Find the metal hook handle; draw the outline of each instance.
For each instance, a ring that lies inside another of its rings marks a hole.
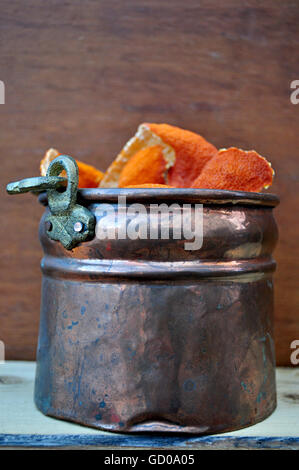
[[[45,191],[49,189],[56,189],[63,186],[67,183],[67,179],[62,177],[56,177],[52,176],[48,177],[36,177],[24,179],[20,181],[9,183],[6,188],[8,194],[12,195],[24,193],[28,192],[39,193]]]
[[[6,189],[9,194],[18,194],[31,191],[37,193],[47,190],[50,213],[46,218],[47,235],[50,239],[61,242],[65,248],[69,250],[75,247],[79,243],[94,236],[95,226],[95,217],[89,210],[80,205],[76,204],[78,184],[78,167],[76,161],[71,157],[64,155],[56,158],[50,164],[45,177],[30,178],[8,184]],[[67,174],[67,179],[59,176],[64,169]],[[63,192],[57,190],[66,184],[68,184]]]
[[[64,155],[56,158],[52,161],[48,168],[47,173],[48,178],[58,177],[64,169],[67,174],[67,189],[63,192],[59,192],[54,188],[48,188],[47,195],[48,193],[48,203],[52,213],[55,214],[62,213],[71,210],[74,205],[75,205],[77,196],[78,180],[79,180],[78,167],[76,161],[71,157]]]

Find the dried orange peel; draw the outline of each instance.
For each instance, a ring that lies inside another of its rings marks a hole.
[[[129,185],[146,184],[150,183],[155,184],[164,184],[166,177],[165,173],[166,171],[166,164],[161,145],[155,145],[157,146],[147,147],[139,151],[134,155],[131,158],[124,167],[120,174],[118,182],[118,187],[126,187]]]
[[[138,128],[136,133],[125,145],[117,157],[108,168],[105,174],[90,165],[77,161],[79,172],[79,188],[94,188],[202,188],[258,192],[268,188],[272,184],[274,173],[270,163],[263,157],[253,150],[247,151],[234,147],[218,150],[200,135],[168,124],[143,123]],[[41,175],[46,175],[50,162],[62,153],[54,149],[48,149],[40,165]]]
[[[80,161],[76,160],[78,166],[79,172],[79,179],[78,188],[94,188],[98,187],[104,175],[104,173],[92,166],[84,163]],[[53,160],[60,155],[62,155],[58,150],[51,148],[46,153],[40,164],[40,173],[43,177],[46,175],[48,167]],[[63,171],[62,176],[66,175]]]
[[[176,187],[189,187],[208,161],[217,153],[217,149],[198,134],[166,124],[156,124],[144,123],[139,126],[135,136],[130,139],[121,151],[114,162],[110,165],[101,182],[100,186],[104,188],[109,188],[118,187],[130,184],[132,185],[149,183],[154,184],[164,184]],[[151,167],[156,158],[154,168]]]
[[[203,170],[195,180],[192,185],[193,188],[221,189],[228,190],[236,190],[254,192],[259,192],[264,189],[266,189],[272,184],[274,173],[270,163],[263,157],[253,150],[246,151],[233,147],[219,150],[218,154],[207,163]]]
[[[142,188],[149,188],[153,189],[158,188],[175,188],[172,186],[161,184],[140,184],[138,185],[130,185],[125,187],[128,188],[137,188],[135,189]]]
[[[199,175],[208,161],[217,154],[217,149],[200,135],[190,131],[166,124],[145,124],[153,133],[161,138],[165,144],[170,146],[175,151],[175,162],[169,170],[167,184],[179,188],[185,188],[190,187],[195,178]]]
[[[147,148],[155,147],[155,148],[159,147],[164,160],[164,174],[166,175],[169,168],[175,164],[175,151],[168,145],[166,145],[160,137],[153,133],[147,125],[141,124],[138,128],[136,134],[128,141],[115,160],[110,166],[106,172],[100,184],[100,187],[109,188],[114,188],[119,186],[119,181],[121,174],[125,167],[133,157],[141,151]],[[131,184],[146,183],[158,184],[162,181],[132,181]],[[129,180],[127,174],[126,176],[127,180]],[[166,183],[165,179],[162,183]]]

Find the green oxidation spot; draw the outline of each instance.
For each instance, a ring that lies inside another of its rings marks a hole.
[[[97,421],[102,420],[102,416],[99,412],[95,417],[95,418]]]
[[[74,326],[78,325],[79,321],[72,321],[72,324],[67,327],[70,331],[73,327]]]
[[[8,184],[6,189],[9,194],[20,194],[28,192],[38,193],[50,189],[56,189],[63,186],[67,183],[67,179],[62,177],[56,176],[57,177],[51,176],[45,176],[43,177],[37,177],[29,178],[19,181]]]
[[[248,393],[252,393],[252,390],[250,386],[243,381],[242,380],[241,385],[244,391]]]
[[[94,236],[95,220],[93,214],[82,206],[75,205],[69,210],[61,214],[59,213],[53,213],[53,209],[51,208],[52,213],[46,218],[45,222],[49,222],[51,226],[51,230],[47,230],[48,237],[55,241],[60,241],[67,250],[73,249],[74,247],[88,238]],[[83,228],[81,232],[75,232],[74,227],[77,222],[81,223]]]
[[[258,403],[259,403],[266,398],[266,393],[264,392],[259,392],[259,393],[256,400],[257,402]]]
[[[242,380],[241,385],[244,391],[245,390],[246,391],[247,390],[247,386],[245,382],[243,382]]]
[[[129,345],[128,350],[130,359],[131,358],[133,358],[136,354],[136,350],[132,349]]]

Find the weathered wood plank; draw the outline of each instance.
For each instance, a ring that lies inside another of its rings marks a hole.
[[[194,436],[128,435],[105,432],[44,416],[35,407],[33,401],[33,390],[35,367],[35,363],[27,362],[7,362],[0,366],[0,446],[39,447],[92,447],[109,449],[117,447],[136,448],[173,448],[180,449],[231,448],[246,449],[254,448],[299,449],[299,370],[295,368],[277,368],[278,409],[268,418],[262,422],[250,427],[241,430],[223,434],[202,437]]]

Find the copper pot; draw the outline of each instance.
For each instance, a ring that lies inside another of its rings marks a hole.
[[[272,253],[277,241],[277,229],[272,210],[278,203],[278,198],[271,194],[189,189],[90,189],[76,190],[76,176],[68,170],[68,190],[60,194],[56,188],[66,180],[57,177],[63,167],[69,170],[68,157],[59,157],[47,174],[52,188],[39,196],[41,202],[49,205],[40,223],[40,239],[44,250],[40,332],[38,344],[35,401],[38,408],[47,415],[106,430],[123,432],[166,431],[205,434],[234,430],[259,422],[272,413],[276,406],[275,359],[273,336],[273,285],[272,276],[275,266]],[[200,250],[185,251],[183,240],[171,238],[167,240],[136,239],[104,240],[93,235],[99,221],[97,211],[104,202],[116,206],[119,195],[126,196],[126,204],[141,203],[147,207],[153,203],[198,204],[203,204],[203,244]],[[40,190],[39,182],[10,185],[8,190],[13,193],[31,189]],[[63,246],[57,234],[62,226],[82,237],[70,243],[62,237]],[[68,208],[62,204],[72,181],[74,196]],[[78,213],[87,218],[80,228],[77,223]],[[53,200],[60,197],[60,209],[56,210]]]

